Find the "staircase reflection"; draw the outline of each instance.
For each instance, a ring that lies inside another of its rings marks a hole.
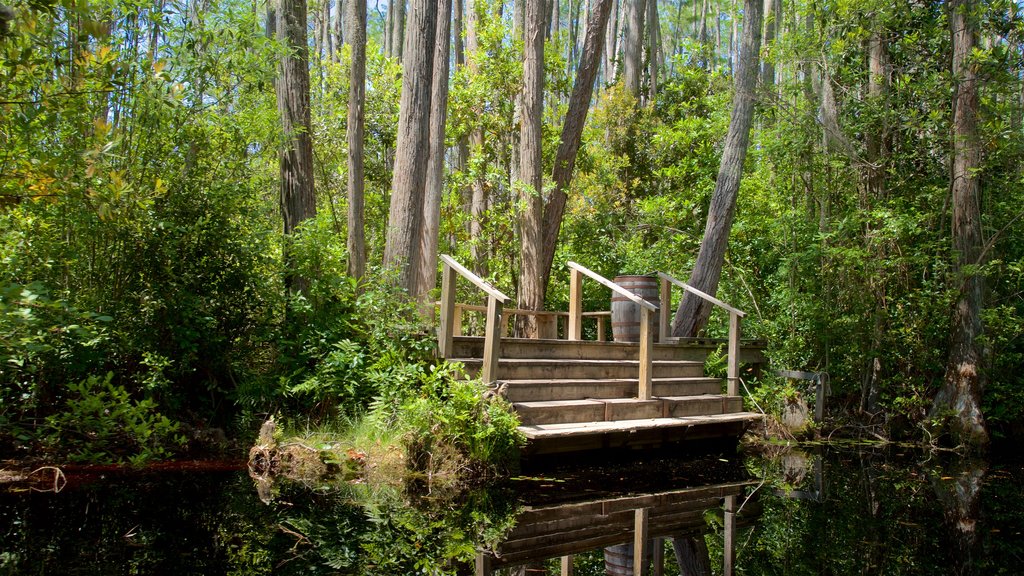
[[[660,576],[668,574],[665,570],[667,543],[672,543],[671,550],[683,574],[710,576],[712,564],[706,539],[707,535],[714,534],[722,546],[722,568],[725,576],[732,576],[735,560],[736,529],[753,524],[760,511],[755,498],[749,497],[756,482],[744,480],[704,486],[682,488],[642,494],[605,495],[572,502],[526,506],[517,519],[517,524],[506,540],[493,552],[481,554],[477,557],[475,574],[479,576],[522,574],[540,575],[549,573],[544,567],[554,558],[560,558],[560,575],[573,575],[573,556],[603,548],[606,574],[610,576]]]

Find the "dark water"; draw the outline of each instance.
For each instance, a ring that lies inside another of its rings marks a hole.
[[[0,492],[0,574],[560,574],[562,562],[572,563],[575,575],[599,575],[637,557],[662,566],[662,574],[711,573],[800,575],[805,574],[1024,574],[1024,468],[1020,461],[966,462],[909,450],[834,447],[769,457],[716,455],[686,460],[661,454],[636,462],[571,467],[479,489],[431,492],[425,486],[307,485],[279,482],[272,504],[262,504],[246,472],[190,472],[75,478],[61,493]],[[635,539],[638,529],[648,537]]]

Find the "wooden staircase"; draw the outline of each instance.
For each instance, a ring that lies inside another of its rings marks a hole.
[[[624,446],[646,447],[690,439],[739,436],[748,424],[760,418],[760,414],[744,412],[741,396],[725,394],[723,380],[704,376],[704,361],[711,347],[680,343],[654,344],[653,350],[652,398],[638,399],[638,345],[630,343],[502,338],[495,385],[500,394],[511,402],[522,423],[520,429],[529,441],[527,454],[540,454]],[[462,362],[470,375],[478,375],[483,363],[484,341],[482,337],[454,337],[452,360]]]
[[[561,313],[567,318],[563,339],[521,339],[508,337],[506,311],[513,315],[550,316],[552,312],[504,309],[511,299],[449,257],[442,254],[442,291],[439,306],[438,352],[441,357],[462,362],[471,376],[480,377],[510,401],[522,422],[520,429],[528,440],[526,455],[590,450],[621,446],[648,447],[686,440],[713,438],[737,438],[760,414],[744,412],[739,391],[739,368],[742,361],[763,361],[763,344],[740,341],[741,311],[664,273],[659,273],[660,290],[656,304],[574,262],[567,263],[571,273],[569,311]],[[729,313],[726,380],[705,377],[704,361],[719,343],[705,340],[667,338],[672,286],[678,287]],[[585,277],[602,285],[633,304],[639,312],[639,342],[582,341],[582,284]],[[456,303],[456,278],[461,276],[487,295],[483,336],[462,336],[461,305]]]

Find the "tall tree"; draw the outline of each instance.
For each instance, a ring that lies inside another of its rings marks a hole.
[[[717,179],[708,213],[706,227],[699,252],[688,284],[711,295],[716,293],[727,247],[744,163],[748,147],[750,127],[753,119],[762,23],[762,0],[745,0],[741,50],[734,82],[733,107]],[[683,297],[677,310],[672,329],[673,336],[695,336],[706,325],[711,313],[710,303],[687,292]]]
[[[426,173],[429,154],[429,128],[434,47],[437,15],[435,3],[430,0],[411,0],[407,14],[406,36],[403,61],[403,69],[396,151],[384,257],[384,265],[397,271],[396,283],[414,296],[418,284],[422,219],[423,215]]]
[[[767,50],[774,52],[777,32],[780,28],[781,0],[764,0],[764,8],[765,12],[764,25],[764,35],[763,46]],[[761,70],[761,83],[768,93],[774,89],[775,77],[774,54],[769,54],[762,63]]]
[[[635,96],[639,97],[640,89],[642,66],[643,29],[646,6],[646,0],[624,0],[624,27],[622,52],[623,66],[623,80],[626,91]]]
[[[354,277],[361,277],[365,273],[366,257],[364,209],[364,142],[366,42],[366,0],[347,0],[348,6],[346,17],[348,29],[347,34],[351,48],[350,87],[347,116],[348,168],[347,182],[348,194],[348,228],[347,247],[349,255],[348,274]]]
[[[975,267],[981,263],[983,247],[978,176],[977,172],[981,164],[981,150],[978,140],[978,74],[972,53],[977,45],[976,0],[949,0],[947,4],[950,18],[953,50],[952,71],[956,84],[953,106],[953,155],[951,181],[952,207],[952,239],[957,258],[958,297],[953,310],[951,329],[951,343],[943,385],[933,403],[931,414],[935,418],[950,410],[956,415],[950,422],[951,431],[956,439],[970,446],[979,447],[987,444],[988,436],[981,408],[981,398],[984,387],[980,338],[983,329],[981,314],[984,284],[982,276]]]
[[[482,124],[477,122],[470,135],[470,153],[477,158],[477,166],[472,180],[470,230],[470,244],[473,272],[482,277],[488,276],[488,251],[483,233],[484,221],[488,207],[488,195],[484,172],[484,137]],[[466,37],[466,49],[469,54],[468,63],[469,70],[472,75],[479,75],[479,60],[481,56],[478,36],[481,0],[467,0],[468,15]],[[478,119],[483,115],[483,102],[477,102],[473,108]]]
[[[605,32],[615,0],[593,0],[586,27],[582,59],[579,65],[563,126],[552,174],[554,189],[544,210],[542,260],[541,260],[543,276],[542,290],[546,293],[567,199],[567,192],[572,177],[584,127],[592,96],[596,77],[602,58],[606,36]]]
[[[449,86],[450,49],[452,0],[437,0],[437,19],[432,79],[429,136],[429,154],[424,202],[419,281],[415,294],[419,296],[427,294],[435,285],[437,272],[440,210],[442,196],[445,148],[445,127],[447,119],[447,110]]]
[[[278,40],[289,49],[281,57],[276,85],[277,101],[285,142],[280,154],[280,203],[286,236],[292,234],[301,222],[316,215],[312,144],[310,130],[310,90],[308,66],[307,21],[305,0],[280,0],[276,17],[276,27]],[[306,283],[294,274],[287,278],[290,289],[303,291]]]
[[[544,72],[544,46],[545,0],[526,0],[524,30],[524,82],[523,87],[520,132],[520,180],[518,187],[521,209],[519,221],[521,238],[519,287],[518,302],[520,308],[531,310],[542,310],[544,305],[543,276],[541,265],[541,227],[543,215],[542,180],[542,127]],[[539,334],[536,316],[521,317],[519,327],[520,337],[535,337]]]

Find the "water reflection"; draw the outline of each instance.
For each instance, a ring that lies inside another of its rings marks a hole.
[[[839,447],[818,451],[786,451],[758,457],[715,456],[695,461],[678,457],[651,457],[645,462],[568,467],[491,486],[445,494],[427,493],[413,483],[376,486],[346,482],[326,486],[281,481],[270,504],[261,503],[251,479],[243,473],[182,473],[96,477],[86,483],[70,472],[68,487],[57,494],[0,490],[0,574],[343,574],[371,576],[509,574],[603,576],[646,569],[644,574],[842,575],[1019,574],[1024,563],[1024,465],[1018,460],[988,463],[939,458],[925,452]]]

